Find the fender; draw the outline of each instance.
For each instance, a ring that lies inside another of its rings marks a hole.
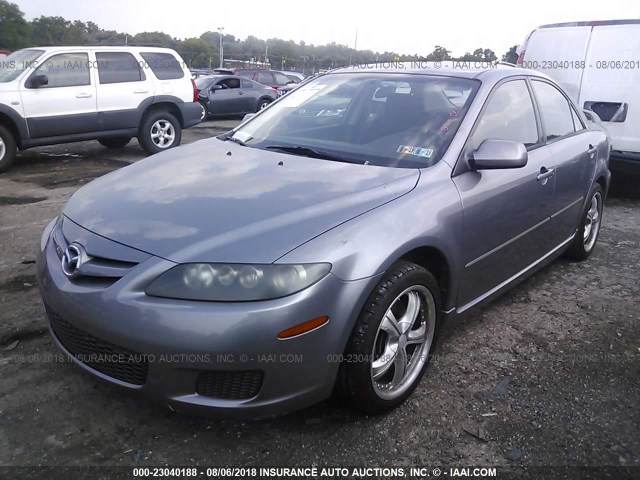
[[[13,109],[3,104],[0,104],[0,112],[8,117],[12,122],[16,129],[19,134],[19,138],[16,138],[16,142],[20,148],[22,147],[23,141],[29,138],[29,131],[26,119]]]

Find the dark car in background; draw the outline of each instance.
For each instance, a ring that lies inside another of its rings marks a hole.
[[[265,69],[238,69],[233,73],[237,76],[247,78],[271,87],[276,90],[286,85],[296,83],[290,78],[281,72]]]
[[[200,103],[203,107],[203,119],[213,116],[232,115],[237,115],[256,112],[264,108],[276,99],[276,93],[274,89],[249,79],[230,75],[211,75],[197,78],[195,82],[198,90]]]

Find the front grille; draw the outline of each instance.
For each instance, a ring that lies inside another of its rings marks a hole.
[[[81,362],[104,374],[124,382],[137,385],[145,384],[148,370],[148,363],[141,354],[119,347],[95,337],[81,330],[67,322],[54,312],[47,308],[47,312],[53,332],[65,349]]]
[[[256,370],[249,371],[211,371],[203,372],[198,376],[196,388],[196,392],[201,395],[217,398],[237,400],[248,399],[256,396],[262,385],[264,375],[262,371]]]

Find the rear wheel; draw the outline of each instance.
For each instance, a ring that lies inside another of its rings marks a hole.
[[[256,112],[258,112],[262,110],[267,107],[271,102],[272,104],[272,100],[265,98],[259,100]]]
[[[146,115],[143,120],[138,138],[140,144],[147,153],[152,154],[161,152],[179,145],[181,141],[181,128],[180,124],[174,115],[165,111],[157,111]]]
[[[359,318],[346,350],[337,385],[339,392],[352,406],[369,414],[382,413],[398,406],[408,398],[418,385],[424,373],[439,329],[440,291],[436,280],[426,269],[413,263],[399,262],[390,269],[371,295]]]
[[[4,126],[0,125],[0,172],[6,171],[15,161],[17,149],[15,140],[12,133]]]
[[[597,184],[591,189],[590,198],[578,229],[571,245],[565,254],[568,258],[579,261],[587,259],[592,253],[595,247],[600,230],[603,212],[604,202],[604,196],[601,185]]]
[[[202,102],[199,102],[202,109],[201,116],[201,121],[205,121],[208,117],[208,113],[206,105]]]
[[[112,138],[104,138],[97,140],[100,144],[108,148],[121,148],[125,146],[130,142],[132,137],[114,137]]]

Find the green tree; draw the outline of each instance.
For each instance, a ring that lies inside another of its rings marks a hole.
[[[515,64],[517,62],[518,56],[517,49],[518,45],[513,45],[502,57],[502,61]]]
[[[162,47],[175,48],[177,42],[174,38],[167,34],[162,32],[142,32],[135,35],[129,39],[129,41],[145,45],[162,46]]]
[[[429,61],[442,61],[451,59],[451,51],[442,46],[437,45],[431,53],[427,55],[426,60]]]
[[[30,45],[31,41],[30,26],[28,22],[24,19],[24,14],[17,5],[4,0],[0,0],[0,49],[13,51]]]
[[[211,66],[211,60],[213,56],[213,49],[207,42],[199,38],[190,38],[177,42],[176,49],[180,54],[188,66],[194,68],[206,68]]]

